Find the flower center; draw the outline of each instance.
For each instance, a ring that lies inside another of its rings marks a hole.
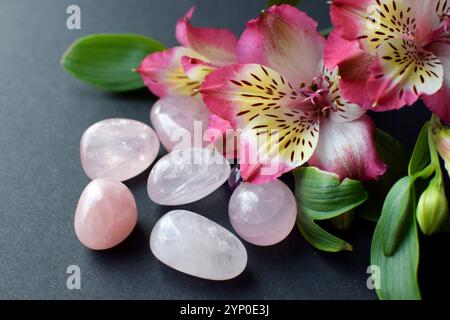
[[[319,112],[326,117],[331,111],[336,111],[337,109],[335,105],[330,98],[330,88],[332,84],[329,77],[325,75],[315,77],[310,84],[306,86],[303,82],[300,86],[300,93],[304,98],[302,101],[302,108],[304,111],[305,107],[303,106],[307,106],[308,111],[312,111]]]

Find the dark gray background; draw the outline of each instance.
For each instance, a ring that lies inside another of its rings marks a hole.
[[[376,299],[375,293],[366,288],[366,269],[369,264],[369,247],[373,224],[357,220],[352,230],[342,235],[356,247],[353,253],[326,254],[313,249],[295,229],[285,241],[273,247],[258,247],[245,243],[249,257],[247,270],[236,279],[225,282],[210,282],[178,273],[159,263],[151,254],[148,244],[151,228],[160,216],[171,209],[153,204],[146,194],[146,181],[149,171],[126,183],[135,195],[139,211],[139,224],[130,237],[118,247],[104,252],[94,252],[83,247],[76,238],[73,229],[73,215],[80,193],[89,181],[81,169],[79,158],[79,140],[84,130],[93,123],[106,118],[125,117],[149,123],[149,110],[155,98],[146,90],[120,95],[101,92],[73,79],[60,68],[59,59],[67,47],[77,38],[92,33],[132,32],[151,36],[170,46],[175,45],[174,24],[194,3],[198,8],[192,23],[201,26],[227,27],[239,34],[248,19],[256,17],[266,0],[236,1],[190,0],[87,0],[83,1],[41,0],[0,0],[0,285],[0,298],[39,299],[218,299]],[[423,290],[426,297],[440,296],[435,291],[450,284],[444,276],[446,269],[442,255],[443,241],[448,242],[448,237],[439,236],[423,242],[422,257],[425,262],[421,265]],[[392,133],[411,148],[420,126],[430,115],[420,106],[387,115],[375,114],[378,125]],[[230,193],[227,187],[223,187],[208,197],[184,208],[204,215],[230,229],[227,213],[227,206]],[[304,0],[300,7],[320,22],[320,28],[329,27],[328,8],[324,1]],[[82,12],[82,30],[66,30],[66,7],[71,4],[79,4]],[[81,266],[82,289],[70,291],[66,287],[66,267],[73,264]]]

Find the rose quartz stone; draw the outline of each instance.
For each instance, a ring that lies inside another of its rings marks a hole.
[[[224,158],[220,151],[212,147],[202,149],[200,148],[178,149],[166,155],[157,162],[152,169],[149,176],[147,188],[150,199],[159,204],[164,205],[179,205],[194,202],[207,196],[220,187],[228,179],[231,170],[229,162]]]
[[[153,254],[162,262],[172,268],[187,274],[197,277],[212,280],[227,280],[236,277],[244,271],[247,263],[247,253],[245,247],[239,239],[226,229],[209,219],[192,212],[184,210],[174,210],[164,215],[156,224],[151,233],[150,242],[150,247]]]
[[[231,223],[234,229],[242,238],[251,243],[256,245],[265,246],[276,244],[287,237],[295,225],[297,211],[296,200],[292,192],[281,180],[276,180],[269,183],[263,184],[258,184],[242,183],[232,194],[229,204],[229,215]]]
[[[119,181],[125,181],[138,175],[147,169],[155,159],[159,152],[160,144],[156,133],[147,125],[138,121],[127,119],[108,119],[96,123],[87,129],[82,137],[80,145],[80,153],[82,166],[87,176],[92,179],[103,178],[108,178]]]
[[[88,184],[84,190],[79,200],[75,215],[74,225],[76,234],[81,243],[90,249],[99,250],[108,249],[113,247],[125,240],[135,227],[137,220],[137,209],[135,200],[129,189],[123,184],[117,181],[106,179],[97,179]]]
[[[170,152],[175,148],[195,147],[200,147],[204,146],[203,135],[209,124],[209,112],[201,99],[185,96],[168,96],[158,100],[151,109],[150,117],[152,125],[165,149]],[[197,122],[197,128],[193,125]]]

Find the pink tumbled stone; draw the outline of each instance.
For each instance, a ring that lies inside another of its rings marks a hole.
[[[159,151],[160,145],[157,135],[149,126],[139,121],[128,119],[108,119],[96,123],[87,129],[82,137],[80,145],[80,154],[82,166],[87,176],[92,179],[103,178],[108,178],[119,181],[124,181],[132,178],[138,175],[144,171],[150,166],[157,156]]]
[[[292,192],[284,183],[279,180],[274,181],[266,184],[258,184],[242,183],[232,194],[229,204],[229,215],[231,223],[236,232],[245,240],[255,245],[266,246],[275,244],[286,238],[292,230],[295,224],[297,211],[296,201]]]
[[[107,179],[97,179],[89,183],[81,194],[75,213],[74,226],[76,234],[81,243],[90,249],[99,250],[108,249],[113,247],[125,240],[135,227],[137,220],[137,209],[135,200],[131,192],[125,185],[120,182]]]
[[[150,199],[157,204],[171,206],[191,203],[204,198],[216,190],[227,180],[230,175],[230,164],[216,148],[191,148],[189,149],[178,149],[167,154],[163,157],[153,166],[148,179],[147,189]]]
[[[158,100],[152,107],[150,115],[152,125],[165,149],[170,152],[176,147],[178,149],[191,147],[195,146],[200,147],[204,146],[203,135],[209,124],[209,112],[201,99],[185,96],[168,96]]]

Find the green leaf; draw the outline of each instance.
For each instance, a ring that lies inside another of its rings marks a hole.
[[[419,262],[419,246],[416,222],[414,218],[415,214],[409,214],[405,224],[406,226],[404,236],[400,242],[397,251],[391,256],[386,256],[383,254],[382,235],[383,225],[385,222],[383,217],[379,220],[373,236],[371,248],[371,265],[379,267],[380,287],[376,289],[377,294],[380,299],[387,300],[414,300],[421,299],[420,291],[417,278],[417,274]]]
[[[409,175],[414,175],[419,172],[423,169],[430,163],[431,159],[430,160],[429,146],[428,131],[430,123],[428,121],[422,128],[416,143],[409,165]]]
[[[324,220],[333,218],[345,214],[364,202],[367,198],[367,194],[362,185],[359,181],[345,179],[341,184],[338,176],[312,167],[305,167],[294,170],[294,174],[296,183],[296,195],[298,211],[297,220],[297,224],[302,234],[309,243],[320,250],[331,252],[336,252],[344,250],[352,250],[352,246],[348,243],[330,234],[315,223],[315,220]]]
[[[392,180],[396,181],[407,174],[406,167],[407,167],[410,154],[406,148],[397,140],[389,134],[379,129],[376,129],[375,138],[376,148],[380,156],[383,160],[388,166],[388,170],[384,176],[384,177],[388,176]]]
[[[362,204],[358,209],[357,207],[357,212],[359,216],[368,221],[377,222],[381,214],[381,208],[380,202],[382,205],[384,197],[380,194],[378,194],[378,189],[372,184],[367,184],[366,182],[365,187],[369,195],[368,200]]]
[[[377,128],[375,135],[375,142],[378,153],[388,167],[386,173],[377,181],[368,181],[363,184],[369,195],[368,199],[358,210],[361,217],[371,221],[377,221],[381,214],[383,202],[392,186],[401,178],[407,175],[407,170],[409,158],[409,153],[405,147],[397,140],[387,133]]]
[[[338,216],[351,210],[363,203],[367,199],[368,195],[360,181],[345,179],[341,184],[337,175],[323,171],[313,167],[305,167],[294,170],[296,184],[296,196],[304,212],[314,220],[326,220]]]
[[[150,38],[144,36],[131,34],[100,34],[98,35],[92,35],[81,38],[74,42],[64,54],[61,60],[62,67],[73,76],[78,79],[105,90],[119,92],[132,90],[145,87],[139,74],[133,71],[149,53],[166,49],[162,44]]]
[[[394,254],[403,235],[405,223],[414,210],[415,195],[414,184],[414,177],[407,176],[398,181],[389,192],[383,205],[381,217],[383,221],[380,229],[382,240],[383,251],[386,256],[390,256]]]
[[[329,220],[332,225],[337,229],[341,231],[343,231],[348,230],[351,226],[354,218],[355,212],[355,210],[351,210],[348,212],[333,218]]]
[[[295,6],[301,1],[299,0],[268,0],[267,3],[267,7],[271,7],[273,5],[289,4],[290,5]]]
[[[320,227],[311,219],[301,211],[301,207],[298,205],[297,225],[304,238],[312,245],[318,249],[323,251],[330,252],[337,252],[345,250],[348,251],[352,251],[353,247],[347,242],[332,235]]]

